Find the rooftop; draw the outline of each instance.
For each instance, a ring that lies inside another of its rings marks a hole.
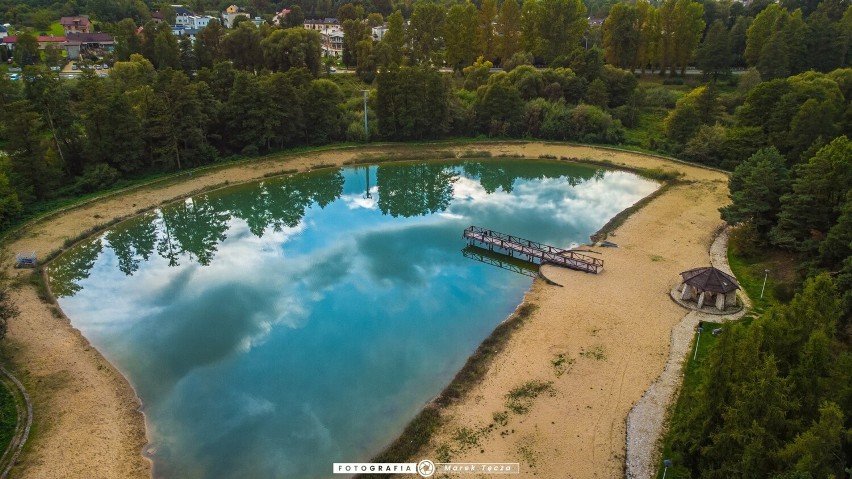
[[[713,267],[699,267],[681,273],[683,282],[700,290],[718,293],[728,293],[740,289],[739,285],[734,277],[724,272]]]

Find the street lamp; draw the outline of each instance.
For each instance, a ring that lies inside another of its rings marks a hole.
[[[700,335],[702,331],[703,333],[703,326],[699,325],[697,329],[697,339],[695,347],[694,355],[693,360],[695,360],[697,356],[697,352],[700,340]]]
[[[672,461],[668,459],[666,459],[663,461],[664,467],[664,472],[663,479],[665,479],[667,471],[667,469],[673,465]]]
[[[765,276],[763,284],[761,291],[760,298],[762,299],[764,295],[764,292],[768,276],[769,270],[770,269],[765,269]]]

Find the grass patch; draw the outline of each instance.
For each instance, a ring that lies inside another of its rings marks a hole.
[[[515,414],[524,414],[528,412],[531,407],[534,400],[542,393],[547,392],[552,393],[554,390],[551,381],[531,380],[523,384],[512,389],[506,396],[506,407]]]
[[[426,407],[408,424],[400,437],[381,453],[373,458],[371,462],[400,462],[413,456],[427,443],[442,422],[438,409],[434,407]],[[371,475],[367,474],[356,477],[384,479],[388,476],[375,474]]]
[[[672,447],[673,440],[672,433],[676,425],[686,420],[685,414],[687,410],[687,405],[695,390],[700,386],[703,373],[702,368],[707,357],[720,338],[711,334],[713,329],[723,328],[723,335],[725,327],[721,323],[704,322],[696,355],[694,339],[684,369],[683,382],[669,422],[669,426],[662,440],[662,458],[671,459],[675,465],[667,472],[666,478],[674,478],[689,477],[688,469],[678,465],[683,463],[682,458],[673,452]],[[663,467],[659,467],[656,478],[661,478],[663,473]],[[697,333],[693,338],[698,338]]]
[[[17,417],[16,398],[5,381],[0,381],[0,451],[5,451],[8,447],[11,441],[14,436],[17,425]]]
[[[500,411],[498,412],[494,412],[492,416],[495,424],[500,426],[504,426],[508,424],[508,411]]]
[[[607,356],[603,347],[601,346],[595,346],[588,350],[581,349],[579,355],[585,358],[589,359],[593,359],[599,361],[605,360]]]
[[[466,151],[462,151],[457,157],[465,159],[478,158],[491,158],[493,154],[489,151],[481,150],[468,150]]]
[[[480,439],[485,431],[481,429],[475,430],[466,427],[462,427],[457,430],[453,437],[453,438],[460,446],[460,451],[464,451],[471,448],[480,446]]]
[[[55,301],[52,295],[50,294],[49,289],[46,283],[45,276],[43,272],[43,267],[39,267],[29,274],[27,281],[35,290],[39,299],[46,304],[54,304]]]
[[[569,357],[563,353],[558,353],[551,360],[551,364],[554,370],[556,377],[560,377],[564,374],[569,371],[575,362],[575,359]]]
[[[795,279],[795,257],[785,252],[774,250],[765,252],[755,256],[750,256],[737,253],[730,247],[728,253],[728,262],[741,287],[745,290],[752,302],[752,308],[757,315],[774,304],[790,301],[793,295],[793,286]],[[766,284],[764,289],[764,278],[766,278]],[[761,290],[763,290],[763,296],[761,299]],[[768,268],[769,274],[764,273]]]

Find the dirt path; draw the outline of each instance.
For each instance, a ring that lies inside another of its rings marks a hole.
[[[711,233],[719,222],[716,208],[725,202],[726,183],[723,174],[636,154],[573,146],[513,143],[434,148],[489,150],[494,154],[520,154],[533,158],[546,155],[604,160],[633,167],[658,167],[683,171],[695,184],[673,188],[635,215],[611,239],[623,247],[602,252],[607,263],[605,274],[594,276],[548,268],[546,274],[567,287],[555,291],[537,281],[526,298],[541,307],[495,364],[485,381],[453,411],[458,421],[487,424],[493,411],[501,410],[505,391],[530,378],[554,380],[555,394],[540,396],[527,415],[509,417],[512,434],[481,437],[482,447],[454,458],[509,460],[522,456],[526,473],[537,471],[540,477],[613,477],[621,475],[624,450],[624,420],[630,407],[661,371],[665,360],[670,329],[682,315],[663,293],[679,271],[705,263]],[[11,294],[23,314],[10,323],[8,338],[2,348],[3,357],[30,392],[34,405],[34,431],[13,475],[25,478],[141,478],[150,476],[150,468],[139,452],[146,442],[143,416],[138,410],[139,402],[128,382],[63,318],[57,318],[52,308],[39,300],[34,287],[24,284]],[[408,150],[409,146],[347,150],[337,150],[248,163],[182,177],[96,201],[27,226],[16,238],[4,245],[4,263],[11,278],[24,278],[29,272],[13,270],[10,264],[15,252],[35,250],[42,257],[61,248],[65,242],[115,218],[123,218],[202,189],[218,185],[247,181],[285,170],[305,171],[317,165],[340,165],[365,151]],[[569,372],[556,378],[550,360],[561,351],[576,361]],[[454,429],[451,424],[440,437],[448,438]]]

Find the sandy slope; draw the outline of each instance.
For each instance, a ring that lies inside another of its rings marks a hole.
[[[602,159],[638,167],[661,167],[684,171],[695,184],[673,188],[630,219],[611,239],[623,247],[603,251],[607,269],[599,277],[547,267],[548,276],[567,287],[555,288],[536,282],[526,300],[540,304],[540,309],[514,339],[477,390],[452,410],[457,422],[447,426],[437,444],[447,442],[457,424],[488,424],[494,411],[502,410],[503,395],[511,388],[533,377],[554,381],[555,393],[539,397],[528,414],[510,417],[508,437],[493,433],[481,437],[481,446],[453,459],[521,460],[526,475],[536,471],[539,477],[620,477],[624,450],[624,420],[630,407],[661,371],[667,354],[669,331],[683,313],[664,295],[679,271],[707,263],[706,250],[718,221],[717,207],[725,202],[726,183],[722,174],[644,156],[589,148],[535,144],[500,144],[464,147],[502,153],[521,153],[531,157],[547,155]],[[15,472],[15,477],[50,478],[119,478],[148,477],[150,468],[139,452],[145,443],[144,420],[130,384],[64,319],[57,319],[28,285],[12,293],[23,314],[11,323],[3,352],[33,397],[35,408],[34,432]],[[315,164],[341,164],[357,153],[348,149],[273,160],[264,160],[207,172],[137,189],[73,209],[27,226],[19,237],[4,246],[4,264],[13,279],[27,273],[9,268],[14,252],[35,250],[42,256],[61,247],[65,241],[113,218],[125,217],[208,186],[247,181],[287,169],[307,170]],[[550,361],[557,352],[576,360],[571,370],[557,379]],[[603,352],[603,360],[580,356],[580,350]]]

